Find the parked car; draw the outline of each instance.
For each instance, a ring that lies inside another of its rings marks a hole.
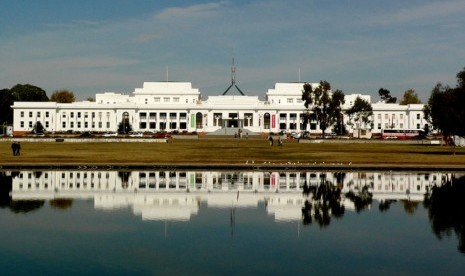
[[[103,133],[103,137],[114,137],[118,136],[118,133],[114,132],[108,132],[104,134]]]
[[[153,136],[153,138],[163,139],[166,138],[171,138],[171,134],[162,132],[158,132],[160,133],[155,133]]]
[[[82,132],[84,133],[80,134],[80,137],[85,138],[93,137],[91,136],[93,135],[89,132]]]
[[[141,132],[129,132],[129,137],[143,137],[143,133]]]

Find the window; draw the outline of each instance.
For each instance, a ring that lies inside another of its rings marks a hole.
[[[106,124],[106,128],[110,128],[110,122],[107,122]]]
[[[180,100],[180,98],[178,97],[174,97],[173,100],[173,102],[179,102]]]
[[[170,102],[170,98],[168,97],[164,97],[163,100],[165,102]]]
[[[84,128],[88,128],[88,122],[86,122],[88,121],[84,122]]]
[[[49,112],[47,112],[49,111],[45,112],[45,117],[48,118],[49,118]]]
[[[381,119],[381,114],[377,114],[379,115],[377,116],[380,121]]]
[[[30,121],[29,124],[29,128],[32,128],[32,121]]]
[[[21,111],[20,113],[20,117],[23,118],[24,116],[24,111]]]
[[[29,112],[29,118],[32,118],[33,117],[33,113],[31,112]]]
[[[180,125],[180,129],[184,129],[183,130],[187,129],[187,123],[185,122],[181,122]]]
[[[70,128],[74,128],[74,122],[70,122]]]
[[[293,98],[287,98],[287,102],[288,104],[292,104],[293,102]]]
[[[150,122],[149,125],[150,130],[151,129],[155,129],[156,127],[156,122]]]
[[[155,97],[154,100],[154,102],[160,102],[160,97]]]
[[[81,128],[81,122],[77,122],[77,128]]]
[[[88,112],[85,112],[84,114],[84,118],[88,118]]]
[[[385,119],[388,119],[388,114],[385,114]]]
[[[49,128],[49,121],[46,121],[45,124],[45,128]]]
[[[95,118],[95,112],[92,112],[91,115],[92,118]]]
[[[41,112],[37,112],[37,117],[40,118],[41,116]]]
[[[141,120],[143,120],[147,119],[147,113],[145,112],[141,112],[139,115]]]
[[[77,118],[81,118],[81,112],[77,112]]]
[[[404,123],[400,123],[399,127],[402,129],[404,127],[403,124]]]
[[[400,114],[400,119],[403,120],[403,114]]]
[[[170,118],[171,120],[175,120],[177,118],[177,114],[175,113],[170,113]]]
[[[102,122],[99,122],[98,125],[98,126],[101,130],[102,126]]]
[[[244,116],[244,126],[253,126],[253,113],[245,113]]]
[[[420,114],[416,114],[418,115],[416,116],[419,121],[420,118]],[[419,127],[418,126],[418,128],[419,128]]]
[[[378,123],[377,129],[381,129],[381,123]]]
[[[287,118],[287,114],[285,113],[280,113],[280,118],[281,120],[285,120]]]
[[[24,128],[24,121],[20,121],[20,127],[23,128]]]
[[[420,129],[420,124],[417,124],[417,129]]]
[[[145,122],[140,122],[139,127],[141,129],[146,129],[147,127],[147,123]]]
[[[152,112],[150,113],[149,114],[149,119],[152,120],[156,120],[156,113]]]
[[[170,129],[177,129],[177,123],[175,122],[171,122],[170,125]]]
[[[180,119],[182,120],[187,118],[187,113],[180,113]]]
[[[71,118],[74,118],[74,112],[71,112],[70,115]]]
[[[62,122],[62,128],[66,128],[66,122]]]
[[[163,112],[161,113],[160,114],[160,119],[166,119],[167,115],[168,114]]]

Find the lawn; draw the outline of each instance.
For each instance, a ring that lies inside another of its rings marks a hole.
[[[351,143],[299,143],[285,141],[283,147],[274,146],[270,147],[265,139],[240,139],[224,138],[222,139],[202,139],[190,140],[174,139],[172,143],[104,142],[75,143],[37,142],[21,142],[21,156],[13,156],[10,148],[11,142],[0,142],[1,165],[84,165],[172,165],[187,164],[200,165],[223,164],[239,165],[248,163],[261,164],[286,164],[290,163],[314,165],[327,165],[350,164],[364,166],[390,166],[447,167],[456,168],[465,167],[465,149],[456,147],[454,155],[451,148],[444,146],[391,144],[369,143],[365,144]]]

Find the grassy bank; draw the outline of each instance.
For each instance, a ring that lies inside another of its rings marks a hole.
[[[289,162],[303,164],[346,164],[384,166],[382,165],[399,166],[465,167],[465,149],[456,147],[456,153],[452,154],[451,148],[443,146],[385,144],[303,144],[285,141],[283,147],[270,147],[265,139],[225,139],[174,140],[170,143],[87,143],[25,142],[21,143],[21,156],[13,156],[11,150],[9,142],[0,142],[0,149],[1,158],[0,165],[51,164],[59,165],[72,164],[99,165],[127,164],[136,165],[167,164],[245,164],[246,162],[260,164],[267,162],[271,164],[281,164]]]

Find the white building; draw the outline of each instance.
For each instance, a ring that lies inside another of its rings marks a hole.
[[[121,124],[125,127],[131,126],[133,131],[151,132],[162,131],[196,132],[209,133],[226,131],[230,129],[243,129],[249,133],[287,132],[308,130],[312,133],[320,133],[319,125],[314,120],[304,127],[302,115],[305,109],[302,100],[303,83],[276,83],[274,88],[266,92],[264,101],[257,96],[231,95],[210,96],[205,100],[201,100],[201,94],[198,89],[192,88],[191,82],[145,82],[142,88],[136,88],[132,95],[110,92],[96,94],[95,102],[84,101],[71,103],[39,102],[15,102],[13,106],[14,114],[13,135],[21,135],[32,131],[39,121],[47,132],[84,132],[88,131],[99,132],[116,131]],[[373,103],[373,125],[362,127],[366,130],[370,130],[374,133],[380,133],[383,128],[420,129],[426,125],[422,109],[424,105],[406,105]],[[343,110],[350,109],[356,98],[360,97],[371,102],[370,95],[353,94],[346,95]],[[343,117],[344,125],[351,134],[356,127],[347,116]]]

